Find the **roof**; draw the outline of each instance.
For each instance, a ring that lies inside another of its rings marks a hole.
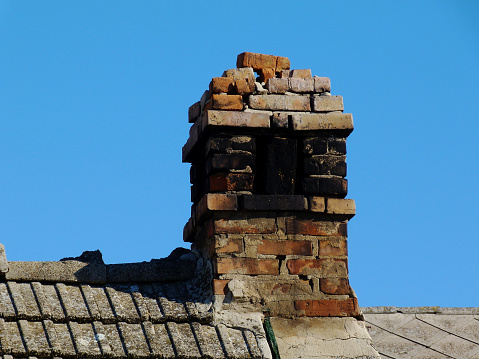
[[[410,307],[406,308],[390,307],[363,307],[362,309],[368,330],[377,349],[383,358],[392,358],[396,359],[405,358],[409,359],[418,358],[424,359],[451,358],[463,359],[468,358],[479,358],[479,308],[452,308],[430,307]]]
[[[87,252],[83,256],[55,262],[8,262],[8,272],[0,268],[4,278],[0,278],[0,355],[17,357],[66,358],[78,357],[141,358],[153,357],[210,358],[262,358],[263,354],[259,334],[247,328],[237,328],[214,322],[210,302],[202,297],[205,293],[200,287],[205,281],[195,275],[206,271],[195,271],[203,263],[193,253],[185,249],[177,249],[166,259],[140,263],[105,265],[99,252]]]

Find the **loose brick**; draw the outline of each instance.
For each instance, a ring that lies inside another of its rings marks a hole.
[[[293,69],[295,70],[291,70],[289,77],[293,78],[306,79],[312,79],[312,76],[311,69]]]
[[[342,214],[346,215],[351,216],[351,217],[355,215],[356,211],[355,201],[352,199],[347,199],[329,198],[327,202],[327,213],[336,214]]]
[[[276,66],[275,71],[278,72],[283,71],[281,70],[286,70],[290,69],[290,60],[286,57],[282,57],[278,56],[276,60]]]
[[[220,111],[208,110],[203,116],[201,129],[204,130],[208,127],[220,126],[229,127],[240,127],[263,128],[270,128],[270,117],[268,114],[260,113],[233,111]]]
[[[356,298],[349,298],[345,300],[334,300],[330,299],[316,300],[295,300],[295,309],[301,311],[303,315],[310,317],[345,317],[350,316],[354,317],[359,315],[359,306]]]
[[[255,79],[255,75],[252,67],[246,67],[244,68],[239,68],[231,69],[224,71],[223,75],[221,76],[225,77],[229,77],[233,79],[234,81],[238,81],[243,79],[247,79],[252,81],[254,84]]]
[[[313,247],[311,241],[292,240],[273,240],[263,239],[261,244],[257,248],[257,253],[261,254],[282,255],[296,255],[311,256],[313,253]]]
[[[290,67],[290,62],[288,58],[284,57],[247,52],[245,52],[238,55],[237,60],[237,67],[251,67],[255,70],[266,69],[272,69],[277,72],[291,68]]]
[[[226,295],[228,292],[228,288],[227,286],[230,280],[226,280],[214,279],[213,282],[213,290],[215,295]]]
[[[319,77],[315,76],[314,79],[314,90],[316,93],[331,92],[331,86],[330,79],[326,77]]]
[[[337,238],[331,237],[333,238],[328,238],[319,241],[319,256],[323,257],[340,256],[347,256],[348,253],[347,242],[346,238]]]
[[[300,195],[246,195],[242,197],[242,205],[243,209],[247,210],[268,211],[302,211],[307,210],[307,201],[305,197]]]
[[[242,110],[244,106],[242,96],[240,95],[215,94],[214,94],[213,94],[209,102],[205,106],[205,110]]]
[[[253,191],[254,178],[254,174],[236,173],[220,173],[209,176],[208,188],[210,192],[238,191]]]
[[[303,179],[303,190],[305,194],[320,195],[327,195],[334,196],[342,198],[347,195],[347,180],[343,178],[337,178],[309,177]]]
[[[313,102],[313,111],[318,112],[344,111],[343,99],[342,96],[319,96],[315,95]]]
[[[354,129],[352,115],[350,114],[338,113],[335,112],[331,113],[322,114],[318,113],[302,113],[292,114],[292,125],[294,130],[302,131],[309,130],[342,130],[348,134]]]
[[[306,219],[302,219],[288,218],[286,221],[286,234],[299,234],[303,235],[324,236],[347,236],[347,224],[339,222],[323,221],[318,221]]]
[[[243,95],[252,93],[256,90],[255,89],[254,79],[246,78],[248,79],[242,79],[235,82],[235,90],[238,94]]]
[[[212,231],[216,234],[239,234],[243,233],[260,234],[270,234],[276,232],[276,225],[275,218],[269,218],[265,217],[261,218],[232,218],[224,217],[226,218],[218,219],[214,220],[212,224]]]
[[[198,221],[210,211],[235,211],[238,209],[237,196],[232,194],[216,194],[210,193],[204,195],[201,200],[197,203],[196,210],[196,217]]]
[[[345,294],[351,294],[351,289],[349,283],[349,279],[345,278],[320,278],[320,288],[321,292],[328,294],[338,294],[336,295]]]
[[[277,94],[284,94],[289,88],[289,80],[286,78],[270,78],[266,83],[266,89],[270,92],[268,93]]]
[[[262,83],[264,82],[265,83],[270,79],[275,77],[275,71],[276,70],[267,68],[265,69],[258,70],[259,76],[258,81]]]
[[[287,267],[291,275],[296,275],[319,274],[321,272],[323,259],[292,259],[287,261]]]
[[[304,159],[304,173],[307,175],[334,175],[344,177],[347,175],[346,156],[317,155],[313,155],[312,157],[308,157]]]
[[[222,172],[231,170],[240,171],[251,173],[254,167],[255,163],[255,156],[252,154],[235,153],[229,154],[224,154],[220,153],[209,156],[206,162],[206,170],[207,174],[211,174],[213,172]]]
[[[311,111],[309,96],[298,96],[276,95],[249,95],[249,103],[250,107],[254,109],[264,110],[268,110],[301,111]],[[294,129],[301,129],[301,124],[304,128],[303,122],[304,124],[305,120],[300,121],[300,119],[296,120],[300,126]],[[312,127],[311,123],[309,126]]]
[[[301,93],[308,93],[313,92],[314,89],[313,80],[311,79],[293,78],[289,78],[288,81],[288,90],[292,92]]]
[[[201,111],[200,102],[198,101],[189,107],[188,114],[188,119],[189,123],[194,123],[199,116]]]
[[[325,202],[325,198],[323,197],[311,196],[313,197],[309,197],[309,210],[312,212],[318,212],[322,213],[325,212],[326,208]]]
[[[227,273],[236,274],[261,275],[279,275],[279,261],[275,259],[264,259],[242,258],[216,258],[215,262],[217,274],[229,274]]]
[[[234,94],[235,92],[234,79],[231,77],[216,77],[211,80],[209,87],[210,94],[226,93],[230,94]]]

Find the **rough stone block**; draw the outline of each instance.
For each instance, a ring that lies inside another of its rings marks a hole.
[[[325,212],[326,208],[325,202],[325,198],[323,197],[311,196],[313,197],[309,197],[309,210],[312,212],[318,212],[322,213]]]
[[[316,300],[295,300],[295,308],[303,313],[306,317],[335,317],[358,316],[360,312],[356,297],[343,300],[334,300],[330,299]]]
[[[321,96],[315,95],[313,102],[313,111],[318,112],[344,111],[343,99],[342,96]]]
[[[250,217],[236,217],[224,216],[224,218],[216,219],[212,221],[212,227],[211,232],[217,234],[241,234],[245,233],[258,234],[262,233],[267,234],[276,233],[276,225],[275,218],[269,217],[252,218]]]
[[[209,211],[235,211],[238,209],[237,196],[233,194],[217,194],[209,193],[205,194],[197,204],[196,209],[196,219],[199,220]]]
[[[327,195],[334,196],[342,198],[347,195],[347,180],[343,178],[338,178],[334,177],[330,178],[316,177],[309,177],[303,179],[303,190],[305,194],[320,195]]]
[[[346,156],[317,155],[313,155],[312,157],[308,157],[304,159],[304,171],[305,175],[334,175],[344,177],[347,175]]]
[[[264,128],[270,128],[270,117],[268,114],[253,112],[231,111],[219,111],[209,110],[204,113],[202,121],[202,130],[204,130],[208,127],[218,126],[227,127],[241,127]]]
[[[240,171],[248,173],[251,173],[254,167],[255,163],[255,156],[252,154],[235,153],[229,154],[225,154],[220,153],[209,156],[206,162],[206,170],[207,174],[211,174],[213,172],[221,172],[234,170],[235,171]]]
[[[288,218],[286,221],[286,234],[297,234],[317,236],[347,236],[347,227],[346,223],[339,222],[323,221],[319,221],[308,219],[302,219]]]
[[[201,111],[200,102],[198,101],[189,107],[188,114],[188,119],[189,123],[194,123],[199,116]]]
[[[230,94],[234,94],[235,93],[235,89],[234,85],[235,81],[232,77],[216,77],[211,80],[209,87],[210,94],[226,93]]]
[[[346,278],[320,278],[320,288],[321,292],[328,294],[347,294],[351,293],[351,289],[349,284],[349,280]]]
[[[243,100],[241,95],[214,94],[213,93],[210,100],[205,106],[205,111],[208,110],[243,110],[244,105],[243,104]]]
[[[314,76],[314,90],[316,93],[331,92],[331,86],[330,79],[326,77],[320,77]]]
[[[284,94],[289,88],[289,80],[286,78],[270,78],[266,83],[266,89],[270,92],[268,93],[277,94]]]
[[[216,272],[219,274],[236,274],[259,275],[279,275],[279,261],[275,259],[266,259],[244,258],[216,258],[214,262],[215,264]]]
[[[245,67],[243,68],[230,69],[225,71],[224,72],[222,76],[225,77],[229,77],[233,79],[234,81],[238,81],[243,79],[247,79],[253,82],[254,84],[255,79],[255,75],[252,67]]]
[[[324,114],[316,113],[307,114],[309,113],[299,113],[291,115],[293,129],[298,131],[317,130],[342,130],[348,134],[354,129],[353,120],[351,114],[338,113],[337,112]]]
[[[293,77],[288,79],[288,87],[289,91],[299,93],[308,93],[313,92],[314,88],[313,79],[293,78]]]
[[[309,96],[299,96],[277,95],[249,95],[249,103],[250,107],[254,109],[265,110],[271,110],[275,111],[279,110],[288,111],[311,111]],[[302,118],[297,119],[298,124],[296,129],[302,129],[305,125],[306,120],[302,120]],[[313,125],[308,123],[310,128]]]
[[[346,215],[350,215],[351,217],[355,215],[356,211],[355,201],[352,199],[347,199],[329,198],[327,202],[327,213],[336,214]]]
[[[242,208],[246,210],[259,211],[302,211],[307,210],[307,201],[305,197],[300,195],[246,195],[242,197]]]
[[[209,179],[208,186],[209,192],[241,191],[253,191],[254,178],[254,174],[236,173],[219,173],[210,176]]]
[[[337,238],[331,237],[333,238],[328,238],[319,241],[319,256],[323,257],[342,256],[347,256],[348,252],[347,246],[347,242],[346,238],[336,237]]]
[[[236,81],[234,86],[236,91],[239,95],[243,95],[253,93],[255,90],[255,85],[254,83],[255,81],[249,78],[245,79],[243,79]]]
[[[299,240],[277,240],[263,239],[261,244],[257,246],[257,253],[261,254],[280,255],[296,255],[311,256],[313,253],[313,247],[311,241]]]

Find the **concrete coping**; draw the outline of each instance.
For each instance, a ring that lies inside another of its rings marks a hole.
[[[365,314],[394,314],[398,313],[405,314],[431,314],[454,315],[479,315],[479,307],[447,307],[431,306],[409,307],[381,306],[377,307],[361,307],[362,313]]]

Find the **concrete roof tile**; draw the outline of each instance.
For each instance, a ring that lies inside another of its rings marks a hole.
[[[431,348],[454,358],[468,358],[479,351],[479,345],[451,334],[446,336],[432,345]]]

